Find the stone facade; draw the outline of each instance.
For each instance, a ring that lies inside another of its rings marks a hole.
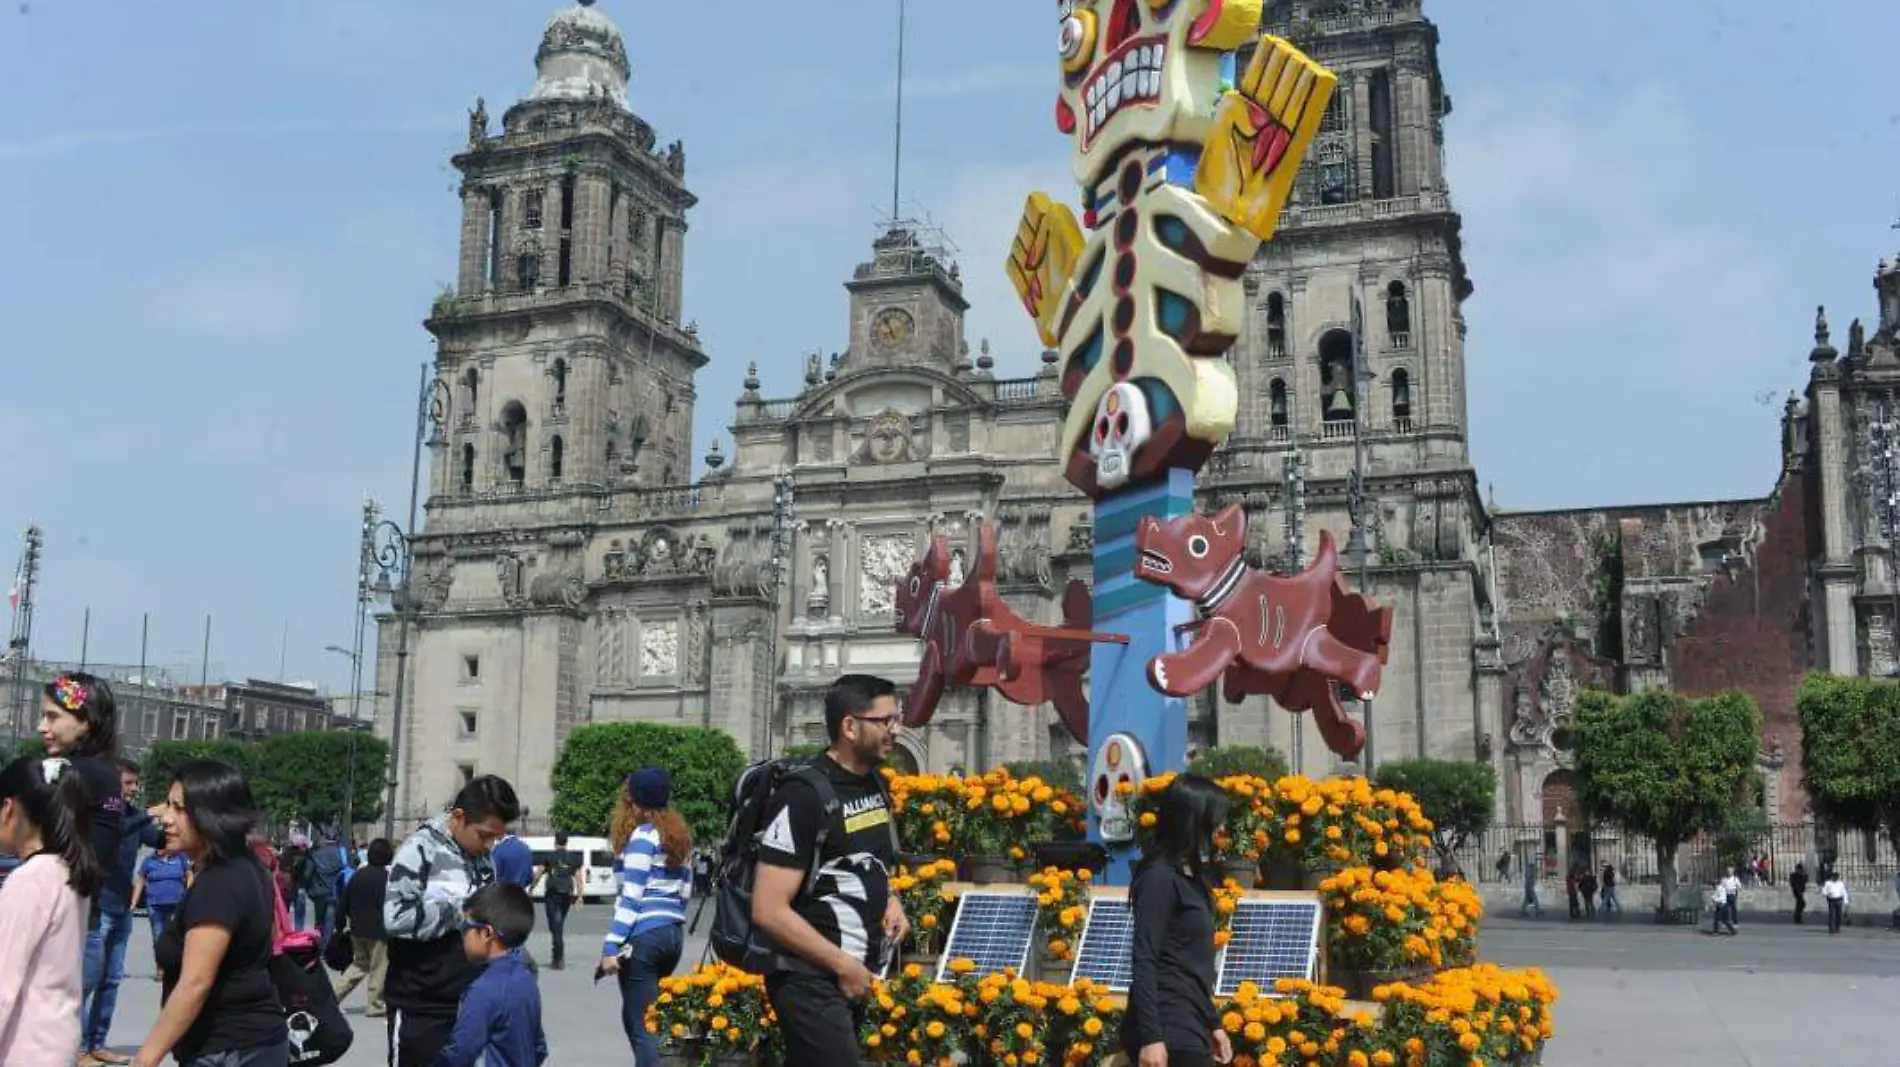
[[[732,452],[707,455],[708,476],[688,485],[697,370],[707,362],[691,327],[677,324],[688,192],[681,145],[656,150],[653,130],[625,107],[625,43],[600,12],[583,6],[556,15],[537,55],[537,84],[492,133],[482,105],[470,115],[458,280],[430,315],[447,417],[432,442],[426,530],[415,538],[399,811],[439,805],[467,775],[491,770],[515,779],[531,809],[548,803],[547,776],[567,730],[579,722],[640,719],[721,727],[756,754],[820,738],[822,688],[843,669],[911,677],[918,653],[891,625],[890,587],[934,532],[967,554],[976,520],[998,524],[1004,593],[1025,617],[1055,623],[1065,581],[1089,575],[1089,511],[1054,463],[1062,411],[1052,352],[1032,378],[998,379],[987,343],[967,344],[960,268],[924,233],[893,226],[848,280],[843,349],[810,356],[799,394],[768,400],[750,374],[731,424]],[[1303,4],[1277,6],[1269,19],[1343,74],[1340,101],[1281,232],[1246,277],[1254,312],[1231,355],[1244,390],[1241,426],[1202,479],[1207,506],[1244,502],[1261,564],[1288,564],[1288,504],[1301,520],[1292,546],[1309,554],[1321,529],[1345,530],[1355,439],[1364,447],[1371,552],[1360,577],[1399,613],[1390,666],[1376,712],[1378,756],[1481,754],[1499,676],[1486,579],[1486,521],[1466,452],[1462,301],[1470,292],[1439,152],[1447,103],[1436,68],[1436,30],[1410,2],[1316,20]],[[1078,752],[1047,708],[1019,709],[975,693],[951,692],[929,729],[902,738],[904,761],[937,770]],[[1196,703],[1190,744],[1271,743],[1319,773],[1331,760],[1310,727],[1257,701],[1217,710],[1211,697]],[[380,630],[378,690],[394,692],[398,628],[390,618]],[[1367,311],[1363,354],[1353,353],[1350,309],[1355,298]],[[1304,489],[1288,495],[1287,459],[1305,460]],[[1357,367],[1370,373],[1363,401],[1351,395]],[[388,732],[392,702],[380,699],[377,719]]]

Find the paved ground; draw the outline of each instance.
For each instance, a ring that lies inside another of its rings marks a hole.
[[[1858,926],[1831,938],[1822,926],[1743,922],[1739,937],[1711,937],[1698,930],[1641,923],[1579,924],[1494,918],[1486,922],[1483,956],[1508,966],[1542,966],[1559,986],[1558,1036],[1543,1060],[1550,1067],[1647,1067],[1698,1062],[1737,1067],[1883,1067],[1900,1061],[1900,935]],[[618,1024],[618,997],[612,985],[591,986],[591,965],[542,974],[544,1009],[555,1064],[631,1064]],[[113,1034],[122,1048],[136,1044],[157,1014],[158,986],[152,979],[148,938],[135,937]],[[576,909],[568,924],[570,957],[588,961],[606,927],[610,909],[599,905]],[[360,1034],[345,1067],[367,1067],[384,1062],[381,1021],[363,1019],[360,990],[346,1006]],[[546,940],[539,936],[529,947],[545,958]],[[688,961],[697,960],[703,940],[689,945]]]

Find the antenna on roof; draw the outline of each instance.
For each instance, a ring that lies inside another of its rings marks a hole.
[[[894,125],[894,140],[891,212],[893,221],[899,217],[901,173],[903,96],[904,74],[904,40],[906,5],[904,0],[898,1],[897,65]]]

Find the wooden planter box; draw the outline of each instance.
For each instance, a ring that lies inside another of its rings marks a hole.
[[[1236,859],[1224,861],[1219,865],[1217,876],[1223,882],[1230,879],[1238,883],[1242,889],[1252,889],[1257,887],[1261,880],[1261,865],[1254,861]]]
[[[1263,868],[1265,888],[1282,891],[1317,891],[1324,880],[1337,874],[1341,868],[1335,865],[1306,867],[1294,862],[1281,860],[1266,864]]]
[[[1026,875],[1018,863],[1003,856],[969,856],[960,861],[962,880],[980,885],[989,884],[1024,884]]]

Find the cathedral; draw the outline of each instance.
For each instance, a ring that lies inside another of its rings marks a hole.
[[[621,33],[586,2],[554,16],[539,47],[534,86],[494,124],[479,102],[454,165],[463,174],[459,272],[425,322],[438,341],[426,513],[398,610],[379,627],[378,691],[403,691],[397,813],[436,808],[477,772],[510,777],[532,810],[547,810],[549,774],[568,730],[585,722],[646,721],[721,728],[756,756],[822,740],[822,690],[844,670],[914,678],[919,650],[893,627],[893,587],[935,533],[947,536],[961,568],[982,522],[998,530],[1001,592],[1026,619],[1057,624],[1066,581],[1090,576],[1090,511],[1056,465],[1063,410],[1054,351],[1031,378],[998,378],[989,348],[965,343],[962,270],[928,229],[894,222],[846,280],[837,352],[809,358],[796,396],[765,396],[753,366],[726,422],[731,439],[694,463],[695,375],[711,358],[681,314],[690,193],[683,142],[666,143],[627,106],[628,61]],[[1373,763],[1421,755],[1489,761],[1500,770],[1500,817],[1536,824],[1571,803],[1565,725],[1579,687],[1751,688],[1770,715],[1764,769],[1798,756],[1791,689],[1811,662],[1839,671],[1894,671],[1893,588],[1881,522],[1855,504],[1842,450],[1900,373],[1894,339],[1900,272],[1885,271],[1879,336],[1823,358],[1825,327],[1807,400],[1789,400],[1783,478],[1768,500],[1553,513],[1502,513],[1482,499],[1468,449],[1462,302],[1473,293],[1444,166],[1448,98],[1438,62],[1438,31],[1415,0],[1270,3],[1267,25],[1339,74],[1339,88],[1281,228],[1243,277],[1250,311],[1230,358],[1241,392],[1240,424],[1200,477],[1205,509],[1241,504],[1255,566],[1297,570],[1332,530],[1354,583],[1396,613],[1383,689],[1367,707]],[[927,728],[900,735],[899,763],[936,772],[1081,753],[1050,710],[952,689]],[[1191,706],[1190,747],[1267,743],[1310,774],[1334,764],[1309,721],[1255,699],[1229,706],[1209,692]],[[1798,769],[1789,766],[1769,804],[1801,804]],[[1768,651],[1730,679],[1735,640]],[[379,730],[396,726],[392,697],[378,696]]]

